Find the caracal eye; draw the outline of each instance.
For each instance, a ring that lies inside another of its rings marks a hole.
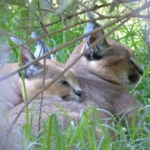
[[[60,83],[68,87],[71,85],[68,83],[68,81],[63,80],[65,81],[60,81]]]

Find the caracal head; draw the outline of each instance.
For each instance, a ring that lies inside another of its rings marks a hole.
[[[131,49],[113,40],[107,39],[106,38],[100,42],[93,48],[88,51],[85,56],[88,61],[87,62],[90,66],[94,72],[94,73],[98,75],[102,78],[124,86],[127,87],[134,87],[138,84],[143,73],[143,71],[139,65],[138,64],[134,55],[134,54]],[[94,42],[104,36],[104,32],[103,30],[99,30],[98,32],[93,33],[90,35],[84,38],[85,45],[84,50],[88,48]],[[100,25],[95,21],[91,22],[89,22],[85,30],[85,33],[91,32],[95,29],[100,27]]]
[[[27,94],[29,99],[33,97],[37,92],[43,88],[43,84],[45,86],[60,74],[61,74],[65,67],[64,65],[60,63],[55,60],[47,59],[45,59],[45,65],[43,60],[39,62],[37,62],[31,65],[25,69],[23,70],[25,78],[25,82]],[[51,97],[57,100],[68,100],[81,101],[82,97],[82,90],[79,85],[77,77],[75,73],[72,69],[70,69],[62,75],[58,80],[44,90],[43,97],[46,98],[47,98]],[[34,56],[26,46],[21,46],[21,57],[23,65],[25,65],[32,62],[35,58]],[[24,90],[22,86],[22,91],[24,99],[25,97]],[[37,97],[37,98],[41,98],[41,94],[40,93]],[[21,77],[21,72],[20,75]]]

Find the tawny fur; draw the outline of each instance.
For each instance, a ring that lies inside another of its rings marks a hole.
[[[76,74],[73,69],[69,69],[66,73],[62,75],[59,79],[46,89],[44,90],[43,97],[46,98],[53,98],[56,100],[70,100],[79,101],[81,97],[80,96],[76,94],[76,92],[81,91],[82,91],[79,85],[78,80]],[[20,78],[18,74],[18,73],[7,79],[0,82],[0,95],[1,93],[0,102],[0,116],[2,116],[17,105],[21,103],[25,100],[25,97],[22,78]],[[28,99],[31,99],[37,92],[43,88],[43,77],[45,74],[45,78],[44,85],[46,85],[50,82],[56,77],[65,69],[65,65],[64,65],[60,63],[55,60],[46,59],[46,64],[44,68],[44,63],[42,59],[39,63],[42,67],[41,68],[36,70],[37,72],[34,76],[26,79],[25,77],[25,83]],[[17,70],[17,68],[19,68],[17,63],[12,63],[14,64],[5,64],[4,66],[0,66],[1,68],[0,73],[0,77],[4,76],[12,72]],[[70,84],[68,85],[70,86],[66,86],[60,83],[64,81]],[[27,49],[26,55],[28,55],[32,54],[27,52],[29,52]],[[41,98],[41,94],[40,94],[35,98]],[[42,71],[45,69],[45,72]]]
[[[46,61],[42,60],[41,61],[31,65],[24,70],[25,82],[26,89],[27,93],[28,99],[30,99],[40,90],[49,83],[55,78],[61,74],[65,69],[65,65],[64,65],[59,62],[55,60],[47,59],[44,60]],[[69,69],[55,82],[50,86],[44,90],[43,95],[43,98],[54,98],[58,100],[75,100],[79,101],[81,97],[82,93],[82,89],[79,86],[78,80],[76,74],[73,69]],[[34,56],[26,46],[21,46],[21,56],[23,65],[25,65],[35,60],[35,57]],[[25,100],[24,88],[22,85],[22,94]],[[41,98],[42,93],[41,95],[40,93],[36,98]],[[23,82],[20,83],[23,85]]]
[[[25,99],[23,84],[21,77],[20,78],[18,74],[15,74],[15,75],[1,82],[0,83],[0,93],[1,91],[0,106],[1,110],[0,111],[0,116],[1,120],[3,118],[2,122],[0,126],[1,127],[0,132],[0,149],[5,149],[6,149],[5,140],[6,136],[5,137],[7,127],[12,120],[18,112],[14,112],[15,114],[11,116],[11,109],[15,111],[19,111],[19,109],[23,106]],[[70,69],[62,75],[59,79],[50,86],[44,90],[43,96],[44,100],[45,101],[49,102],[50,101],[58,103],[64,100],[67,101],[80,101],[81,97],[82,97],[82,91],[79,85],[78,80],[76,74],[73,69]],[[29,67],[31,71],[33,69],[37,71],[37,74],[35,71],[35,74],[28,78],[25,78],[25,82],[27,94],[29,99],[33,97],[37,92],[43,88],[43,75],[44,73],[45,74],[45,85],[59,75],[66,68],[65,65],[64,65],[60,63],[55,60],[46,59],[45,67],[41,67],[44,63],[42,59],[38,64],[41,68],[36,68],[34,69],[34,66]],[[18,63],[13,63],[15,64],[5,64],[2,68],[0,74],[0,76],[6,75],[14,71],[18,68]],[[40,102],[41,94],[36,97],[37,101],[38,102],[31,102],[35,104],[33,107],[36,111],[34,111],[35,115],[34,123],[33,125],[34,127],[38,125],[39,107]],[[42,114],[43,118],[43,119],[47,120],[48,119],[47,110],[49,109],[46,105],[46,109],[44,102],[42,106],[45,110]],[[20,130],[22,126],[23,127],[25,119],[25,114],[23,111],[22,115],[24,115],[18,120],[20,125]],[[13,139],[14,138],[10,138],[9,144],[12,143],[11,150],[15,150],[19,149],[15,146]],[[55,112],[59,108],[55,109],[55,105],[53,110],[51,107],[51,112],[55,113]],[[61,83],[62,82],[66,81],[69,85],[68,86]],[[16,130],[14,133],[15,134],[14,139],[15,139],[16,134]],[[30,55],[29,51],[27,51],[27,56],[28,54]],[[45,69],[45,71],[43,74],[43,69]],[[32,108],[32,105],[30,105],[30,108]],[[4,144],[4,148],[3,148],[3,144]],[[8,119],[11,118],[10,120]],[[21,119],[22,121],[19,120]],[[18,141],[18,136],[17,139]]]
[[[109,57],[103,60],[89,61],[83,56],[73,67],[78,75],[80,85],[84,92],[84,100],[80,103],[73,101],[61,101],[57,102],[50,98],[46,98],[43,100],[42,111],[42,117],[45,121],[48,119],[49,115],[53,113],[57,113],[59,123],[60,127],[62,125],[67,126],[71,120],[62,115],[63,114],[59,108],[60,105],[65,109],[70,117],[74,120],[80,120],[81,116],[81,112],[84,111],[89,110],[90,107],[93,106],[98,109],[100,118],[102,119],[103,123],[107,123],[109,126],[114,121],[111,117],[110,114],[116,115],[118,119],[122,118],[121,120],[123,125],[125,125],[124,118],[126,118],[131,125],[133,115],[138,115],[137,109],[141,107],[140,103],[132,97],[132,95],[127,92],[123,85],[124,81],[122,81],[124,77],[123,77],[125,73],[129,73],[136,72],[133,65],[130,64],[123,56],[119,57]],[[38,126],[39,121],[38,117],[40,105],[40,100],[35,99],[34,103],[29,105],[30,110],[32,110],[31,113],[34,113],[33,130],[36,133]],[[76,58],[78,56],[83,52],[86,44],[86,40],[76,47],[76,48],[68,60],[67,65],[73,62]],[[24,104],[19,105],[14,109],[9,112],[10,122],[16,117],[19,111],[20,111]],[[25,120],[25,112],[22,112],[19,118],[16,123],[17,129],[21,129],[26,121]],[[128,51],[125,46],[124,51],[130,57],[135,60],[134,56],[132,56],[132,52]],[[102,134],[97,134],[98,138],[101,139]],[[111,130],[110,133],[113,138],[114,134]],[[105,110],[111,114],[107,113],[103,110]],[[119,43],[117,48],[119,48]],[[140,80],[140,74],[139,77]]]
[[[18,73],[17,75],[16,73],[15,75],[11,77],[6,80],[1,81],[0,84],[0,116],[5,114],[6,112],[22,102],[23,102],[23,99],[21,95],[21,86],[19,82],[18,83],[19,77]],[[12,64],[8,64],[3,66],[0,66],[1,70],[0,68],[0,77],[4,76],[14,71],[18,68],[18,64],[16,63]]]
[[[55,100],[57,97],[57,100],[63,100],[63,97],[67,98],[64,100],[70,100],[79,101],[80,99],[80,97],[75,94],[75,91],[81,90],[81,88],[80,88],[76,74],[73,69],[69,69],[66,73],[62,75],[59,79],[46,89],[45,89],[43,94],[44,98],[52,97],[56,97]],[[61,73],[65,69],[65,65],[62,64],[54,60],[46,59],[45,73],[43,73],[43,71],[36,76],[36,78],[30,79],[25,79],[27,94],[29,99],[31,99],[36,93],[37,92],[43,88],[43,74],[45,74],[45,81],[44,79],[45,86]],[[64,86],[66,85],[61,84],[61,81],[67,81],[70,85],[70,87]],[[41,98],[41,94],[37,96],[37,98]],[[41,62],[42,65],[43,63],[43,61],[39,61]],[[23,94],[24,100],[25,98],[24,94]],[[22,93],[25,93],[23,92],[23,88]]]
[[[142,74],[142,70],[137,63],[135,57],[133,53],[130,49],[115,41],[111,40],[106,40],[97,45],[100,47],[91,50],[91,52],[89,55],[83,56],[80,59],[73,67],[78,77],[79,83],[83,91],[83,98],[82,102],[78,103],[77,101],[61,101],[57,102],[52,98],[46,98],[43,100],[42,111],[41,115],[46,122],[50,114],[57,113],[59,123],[60,127],[62,125],[67,126],[71,120],[64,116],[59,106],[63,106],[66,111],[70,117],[74,120],[80,121],[81,117],[81,112],[89,110],[90,107],[94,107],[99,111],[99,116],[104,124],[110,125],[114,122],[113,117],[109,114],[111,114],[125,126],[125,118],[129,124],[132,124],[133,116],[138,119],[139,110],[142,106],[130,93],[126,91],[125,87],[133,87],[137,85],[140,80]],[[67,65],[71,64],[89,45],[90,42],[96,38],[92,36],[103,35],[100,33],[91,35],[88,42],[88,38],[76,47],[72,54],[67,62]],[[29,105],[30,110],[34,113],[33,130],[36,134],[39,119],[38,119],[40,104],[40,99],[36,99],[33,103]],[[24,105],[24,102],[15,108],[10,111],[9,114],[10,124],[16,116]],[[16,123],[16,129],[21,129],[25,123],[25,110],[20,116]],[[101,140],[102,134],[99,133],[99,129],[97,129],[97,138]],[[112,137],[112,138],[116,135],[111,131],[109,131]],[[3,126],[3,132],[8,127]],[[96,23],[96,28],[98,25]],[[89,118],[92,119],[92,116]],[[91,53],[93,53],[92,57]],[[96,53],[96,57],[94,56]],[[4,123],[6,125],[5,120]]]

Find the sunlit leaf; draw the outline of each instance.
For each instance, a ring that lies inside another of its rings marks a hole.
[[[72,5],[70,4],[74,1],[72,0],[66,0],[66,1],[62,3],[61,8],[60,6],[57,10],[56,8],[56,13],[59,14],[65,11],[69,5]]]

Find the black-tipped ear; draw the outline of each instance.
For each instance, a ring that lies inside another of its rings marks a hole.
[[[103,36],[104,35],[104,31],[103,30],[99,30],[98,32],[93,33],[90,35],[84,38],[87,40],[89,40],[89,41],[91,44],[99,38]],[[91,21],[88,23],[86,28],[85,29],[84,33],[87,33],[92,31],[97,28],[101,27],[97,22],[93,20],[94,21]],[[94,18],[91,12],[87,12],[88,17],[90,20],[94,19]],[[106,41],[105,40],[107,39],[104,39],[104,44]]]
[[[97,59],[101,59],[106,52],[104,51],[107,49],[108,45],[107,40],[105,39],[101,41],[101,43],[100,41],[98,45],[89,51],[86,55],[86,57],[90,60]],[[87,40],[87,44],[88,44],[86,48],[87,48],[94,42],[98,39],[102,37],[104,35],[104,31],[102,30],[100,30],[84,38],[84,40]],[[91,21],[93,22],[89,22],[86,28],[84,33],[87,33],[93,31],[93,30],[101,27],[96,21]],[[92,16],[91,12],[90,15],[87,16],[90,16],[89,20],[90,19],[94,19],[92,18],[91,18]]]
[[[41,63],[37,62],[33,64],[28,67],[24,70],[25,78],[26,78],[30,79],[28,78],[39,76],[37,75],[43,71],[43,65]],[[25,65],[31,63],[32,61],[36,59],[34,56],[28,48],[29,47],[23,46],[21,46],[21,51],[20,53],[22,61],[22,65]],[[19,74],[20,76],[20,73]]]
[[[40,40],[37,41],[37,44],[36,49],[34,53],[34,55],[37,59],[38,58],[51,51],[49,47],[44,41],[40,39]],[[35,39],[39,37],[39,36],[36,32],[32,32],[31,37],[31,38]],[[46,57],[49,59],[51,59],[52,55],[52,54]]]
[[[34,55],[32,54],[28,47],[23,45],[22,47],[21,45],[21,52],[20,53],[22,61],[22,64],[25,65],[31,62],[35,59]]]

